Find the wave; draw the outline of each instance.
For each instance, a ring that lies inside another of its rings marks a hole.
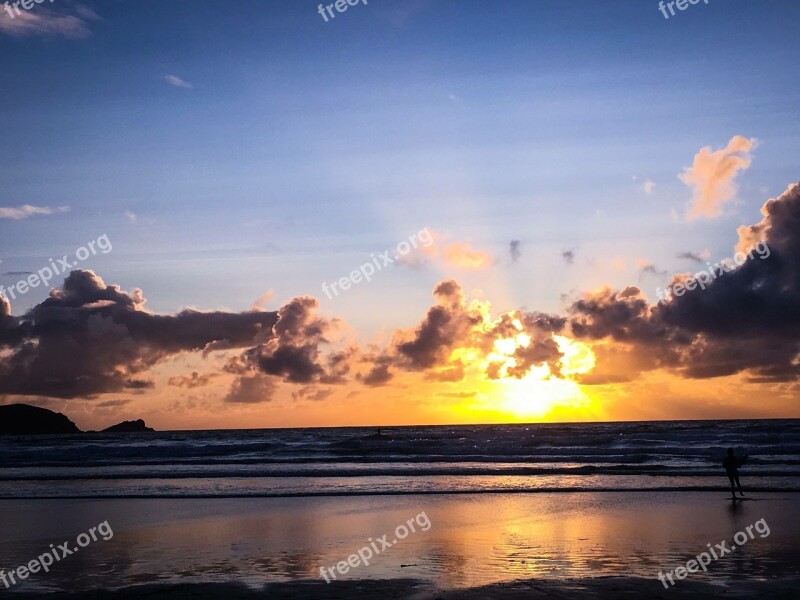
[[[514,489],[618,489],[616,478],[630,478],[623,490],[644,486],[644,482],[665,486],[680,483],[677,489],[707,489],[702,478],[727,486],[721,462],[728,445],[750,458],[742,473],[750,483],[793,487],[800,476],[800,420],[621,423],[355,428],[174,432],[135,434],[0,437],[0,489],[49,497],[80,489],[80,493],[125,488],[129,498],[144,491],[189,494],[244,487],[255,494],[284,492],[317,493],[320,486],[328,486],[328,491],[365,493],[372,485],[405,488],[433,488],[447,494],[452,479],[464,478],[463,487],[500,489],[514,478]]]

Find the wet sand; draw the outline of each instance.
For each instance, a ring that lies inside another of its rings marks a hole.
[[[8,571],[35,558],[53,544],[68,540],[106,520],[115,532],[112,540],[98,540],[10,590],[17,597],[133,598],[143,593],[156,598],[201,598],[226,596],[241,598],[592,598],[596,597],[635,598],[789,597],[800,574],[800,522],[795,518],[800,493],[754,494],[754,500],[732,506],[723,493],[624,493],[429,495],[414,496],[259,499],[157,499],[0,501],[3,534],[0,540],[0,565]],[[763,518],[770,535],[755,534],[746,544],[711,564],[707,573],[692,574],[667,591],[657,578],[659,571],[672,571],[712,545],[728,539]],[[331,568],[385,534],[391,546],[328,585],[320,576],[320,567]],[[396,540],[397,527],[423,513],[427,520],[414,521],[416,531]]]

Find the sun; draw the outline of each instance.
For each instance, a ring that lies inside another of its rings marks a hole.
[[[495,340],[493,351],[486,356],[486,367],[491,367],[497,377],[487,382],[493,389],[488,392],[497,411],[507,414],[515,420],[540,420],[560,414],[585,411],[592,408],[592,401],[575,381],[569,378],[570,375],[589,373],[596,364],[595,356],[588,344],[562,336],[554,335],[553,339],[561,352],[560,373],[554,375],[548,365],[534,366],[522,379],[508,374],[517,363],[513,355],[518,347],[526,348],[531,342],[531,337],[524,333],[520,322],[516,320],[512,323],[521,332],[511,337]]]
[[[561,357],[557,365],[540,364],[530,367],[521,378],[518,362],[519,350],[527,348],[535,341],[525,329],[519,317],[512,315],[509,321],[513,328],[505,337],[495,339],[488,352],[477,345],[455,348],[449,357],[448,364],[460,364],[464,368],[463,379],[457,384],[460,388],[469,389],[465,400],[451,404],[448,408],[466,422],[491,422],[576,421],[597,420],[603,413],[599,402],[588,395],[573,376],[590,373],[596,365],[596,356],[588,344],[565,336],[551,334],[550,338],[557,346]],[[476,307],[483,316],[481,331],[489,333],[496,329],[500,321],[491,319],[488,302]]]
[[[536,371],[520,379],[509,378],[496,381],[492,395],[496,400],[496,407],[499,412],[506,413],[512,418],[519,421],[544,420],[566,413],[578,413],[592,408],[592,402],[577,383],[571,380],[549,376],[549,369],[544,367],[533,369]]]

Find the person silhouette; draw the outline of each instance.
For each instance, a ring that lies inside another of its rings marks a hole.
[[[732,497],[735,502],[736,496],[735,492],[737,488],[742,498],[744,495],[739,478],[738,468],[742,466],[745,462],[746,457],[742,458],[736,456],[733,448],[727,448],[727,454],[723,461],[723,466],[729,479],[731,487]]]

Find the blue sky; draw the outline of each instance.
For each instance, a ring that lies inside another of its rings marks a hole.
[[[273,307],[295,295],[310,294],[365,335],[400,324],[410,327],[429,303],[431,288],[445,276],[457,277],[468,290],[479,288],[503,310],[519,305],[557,311],[564,295],[602,285],[640,284],[647,293],[670,279],[638,275],[635,260],[648,260],[669,273],[688,268],[675,254],[708,249],[715,259],[731,256],[737,225],[759,221],[759,206],[796,179],[800,141],[797,26],[800,6],[792,2],[730,0],[696,4],[666,21],[652,1],[466,2],[369,0],[325,24],[313,2],[86,2],[99,18],[87,18],[78,5],[58,1],[31,9],[81,17],[89,35],[0,35],[0,99],[5,107],[0,132],[6,157],[0,166],[0,206],[70,206],[69,213],[0,220],[0,271],[35,270],[104,233],[114,242],[114,252],[93,258],[89,266],[124,289],[143,288],[150,309],[169,312],[184,307],[247,309],[265,290],[274,289]],[[334,300],[325,301],[319,284],[344,276],[375,252],[387,249],[426,226],[495,256],[496,265],[480,272],[462,272],[443,265],[422,269],[396,268]],[[676,177],[702,147],[722,148],[736,134],[759,139],[750,168],[738,176],[738,201],[721,218],[689,222],[670,214],[684,212],[692,191]],[[12,305],[17,314],[45,298],[41,287]],[[511,239],[522,240],[522,258],[512,266],[507,249]],[[176,76],[192,87],[175,87],[164,78]],[[619,256],[626,262],[625,270],[606,267]],[[560,257],[568,249],[576,250],[573,265]],[[641,189],[647,178],[656,184],[651,195]]]

